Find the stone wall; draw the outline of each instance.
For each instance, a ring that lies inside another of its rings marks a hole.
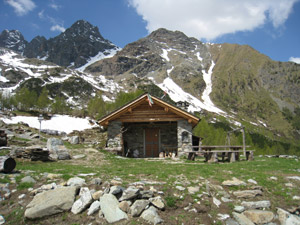
[[[117,149],[121,147],[122,147],[121,141],[122,139],[121,129],[122,127],[122,122],[118,121],[113,121],[109,124],[107,132],[108,134],[107,147],[111,148],[115,148]]]
[[[188,121],[186,120],[179,120],[177,124],[177,131],[178,149],[178,155],[181,156],[180,152],[187,151],[192,151],[192,124],[188,123]]]
[[[144,123],[138,124],[139,123],[133,124],[129,124],[125,125],[125,129],[128,129],[123,134],[124,145],[128,148],[129,148],[133,153],[136,149],[138,153],[138,157],[145,157],[144,147],[144,130],[148,128],[159,128],[160,130],[160,149],[161,151],[163,145],[167,145],[176,146],[177,142],[177,125],[174,121],[174,123],[167,123],[161,124],[163,123],[155,124],[148,124]]]

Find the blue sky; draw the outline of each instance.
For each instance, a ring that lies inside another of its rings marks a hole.
[[[205,42],[222,43],[226,42],[231,43],[246,44],[275,60],[282,61],[287,61],[294,57],[293,61],[300,63],[300,0],[211,0],[109,0],[0,0],[0,32],[5,29],[11,30],[16,29],[21,31],[27,41],[38,35],[50,38],[59,34],[79,19],[83,19],[98,27],[102,36],[120,47],[146,36],[152,31],[162,27],[172,30],[179,30],[191,37],[195,37]]]

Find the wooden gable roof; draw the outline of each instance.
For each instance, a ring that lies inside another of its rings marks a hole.
[[[147,92],[139,97],[120,108],[114,111],[100,119],[97,123],[103,126],[107,127],[110,121],[119,120],[123,122],[153,122],[172,121],[176,121],[180,120],[185,119],[194,126],[201,120],[197,117],[185,111],[162,100],[153,96],[150,96]],[[153,103],[150,107],[150,105],[148,95],[151,99]]]

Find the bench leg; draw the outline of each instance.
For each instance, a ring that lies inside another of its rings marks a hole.
[[[214,163],[218,162],[218,157],[217,153],[209,153],[209,157],[208,162],[210,163]]]
[[[235,153],[230,152],[229,154],[228,152],[229,161],[231,162],[235,162],[236,161],[236,157]]]
[[[253,151],[247,151],[246,154],[246,160],[249,161],[253,161],[253,157],[254,159],[253,155]]]

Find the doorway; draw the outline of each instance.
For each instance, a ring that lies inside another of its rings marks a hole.
[[[146,128],[145,131],[145,157],[158,157],[159,155],[159,128]]]

